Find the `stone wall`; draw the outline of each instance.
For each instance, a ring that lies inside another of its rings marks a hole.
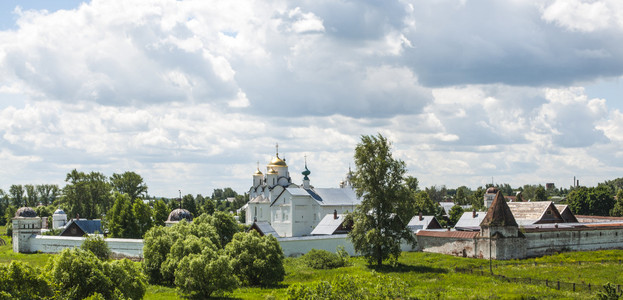
[[[614,227],[612,228],[595,226],[593,227],[566,229],[559,229],[555,230],[547,229],[536,229],[527,231],[524,233],[526,237],[526,257],[536,257],[550,254],[558,252],[575,251],[585,251],[607,249],[619,249],[623,248],[623,227]]]
[[[348,238],[346,234],[340,234],[338,235],[315,236],[297,237],[291,237],[277,238],[278,242],[279,242],[286,257],[298,257],[308,252],[312,249],[324,250],[332,252],[336,252],[338,246],[343,246],[350,256],[355,256],[359,255],[355,251],[352,243]],[[416,251],[417,248],[405,242],[401,243],[401,250],[406,252],[411,251]]]

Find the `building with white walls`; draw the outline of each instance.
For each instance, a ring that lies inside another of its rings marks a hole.
[[[280,158],[277,150],[276,154],[266,167],[266,175],[259,170],[259,165],[253,176],[253,184],[249,191],[249,201],[246,206],[246,224],[250,225],[254,222],[268,222],[281,237],[295,237],[309,235],[323,218],[328,214],[353,212],[356,207],[362,202],[356,195],[350,182],[352,174],[348,172],[345,181],[341,182],[339,188],[317,188],[311,185],[310,172],[305,162],[305,169],[302,173],[303,179],[300,185],[293,183],[288,170],[288,166],[285,159]]]

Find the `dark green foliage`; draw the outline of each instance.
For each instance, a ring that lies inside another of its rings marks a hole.
[[[415,243],[413,236],[406,226],[412,215],[412,211],[404,209],[409,203],[409,193],[404,182],[406,170],[405,162],[392,158],[391,146],[385,137],[379,134],[378,136],[362,136],[361,142],[357,145],[354,156],[356,168],[352,181],[358,197],[362,197],[362,203],[358,206],[353,214],[354,226],[348,237],[353,243],[355,250],[365,256],[371,262],[381,266],[384,260],[389,259],[395,262],[401,252],[400,244],[402,239]]]
[[[597,293],[597,299],[604,300],[616,300],[621,298],[623,294],[623,290],[622,292],[618,292],[616,286],[610,283],[608,283],[602,287],[602,290]]]
[[[431,200],[436,203],[444,201],[447,193],[447,191],[446,187],[442,185],[441,187],[433,186],[426,188],[425,187],[425,191],[428,195]]]
[[[567,202],[575,215],[592,215],[607,216],[615,204],[614,198],[609,193],[608,187],[602,185],[594,188],[580,187],[575,189],[568,194],[567,198]]]
[[[313,249],[303,256],[302,259],[305,263],[308,266],[315,269],[331,269],[345,266],[348,261],[348,256],[344,256],[324,250]]]
[[[483,199],[485,194],[486,190],[481,187],[478,187],[476,191],[472,194],[471,198],[471,202],[472,208],[477,210],[478,211],[483,211],[485,208]]]
[[[240,231],[240,229],[237,222],[231,214],[229,213],[219,211],[211,215],[204,214],[192,221],[198,225],[204,223],[204,222],[211,225],[215,228],[217,233],[219,237],[219,247],[222,248],[233,239],[234,234]]]
[[[151,228],[153,224],[152,219],[152,211],[149,205],[144,203],[140,198],[138,201],[135,201],[132,207],[132,211],[136,225],[137,235],[136,233],[137,238],[142,238],[147,231]]]
[[[147,192],[148,186],[143,182],[143,178],[138,174],[134,172],[125,172],[122,174],[113,174],[110,178],[110,182],[114,191],[116,191],[122,194],[127,194],[132,201],[143,197]]]
[[[256,231],[252,231],[247,233],[241,232],[235,234],[232,241],[225,246],[225,252],[230,258],[234,274],[242,284],[254,286],[259,285],[265,286],[275,284],[284,280],[285,272],[283,261],[284,256],[281,247],[275,238],[270,235],[260,237]]]
[[[547,194],[545,188],[541,185],[539,185],[534,192],[534,201],[547,201]]]
[[[95,256],[101,260],[106,260],[111,257],[111,252],[105,239],[100,235],[91,235],[86,237],[81,246],[81,249],[92,252]]]
[[[434,215],[437,211],[438,205],[431,200],[428,193],[424,191],[419,191],[421,192],[417,192],[413,195],[414,197],[414,201],[415,205],[414,214],[417,214],[421,212],[425,215]]]
[[[231,265],[227,256],[220,254],[214,249],[210,247],[206,247],[199,253],[193,253],[185,256],[179,261],[179,266],[175,271],[175,284],[182,295],[196,299],[204,299],[214,295],[221,295],[227,292],[232,292],[237,286],[237,281],[233,274]]]
[[[162,265],[170,251],[170,249],[173,244],[173,235],[169,233],[169,228],[165,227],[157,226],[152,228],[145,234],[143,251],[144,259],[143,264],[144,270],[149,282],[156,284],[162,284],[166,282],[160,271]]]
[[[382,299],[400,299],[408,296],[406,283],[399,279],[381,275],[376,275],[371,278],[364,278],[359,276],[341,275],[330,282],[325,281],[321,281],[306,285],[298,283],[290,286],[287,291],[287,299],[319,299],[335,300]]]
[[[0,265],[0,299],[41,299],[52,296],[52,289],[44,277],[40,274],[39,270],[30,266],[25,263],[17,261],[13,261],[8,265]]]
[[[11,201],[11,205],[12,205],[18,208],[24,206],[26,206],[25,195],[25,191],[23,186],[21,185],[11,185],[9,189],[9,193]]]
[[[449,226],[452,227],[456,224],[461,217],[463,215],[464,211],[462,207],[458,205],[454,205],[450,210],[449,215],[450,222]]]
[[[81,218],[92,219],[96,219],[107,212],[112,205],[111,196],[111,187],[106,178],[103,174],[96,172],[92,172],[88,174],[73,169],[67,176],[65,180],[67,184],[63,189],[63,195],[62,202],[64,207],[67,207],[67,215],[73,217],[79,214]]]
[[[153,225],[158,226],[164,226],[167,219],[170,212],[165,202],[161,199],[154,201],[153,212]]]
[[[617,193],[616,200],[614,206],[610,211],[610,216],[621,217],[623,217],[623,189],[619,189]]]
[[[131,262],[126,260],[122,261],[118,261],[104,262],[96,258],[93,253],[79,249],[63,249],[45,268],[49,270],[49,280],[59,298],[74,299],[82,299],[97,293],[107,299],[119,299],[123,297],[134,299],[142,299],[146,288],[144,277],[138,268]]]
[[[115,201],[113,206],[106,216],[106,224],[111,237],[120,238],[141,238],[142,235],[139,230],[133,210],[133,206],[132,201],[127,194],[115,193],[114,197]]]

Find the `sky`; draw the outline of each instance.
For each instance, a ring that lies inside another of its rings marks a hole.
[[[623,2],[616,0],[479,1],[459,0],[421,1],[322,1],[178,1],[168,0],[146,1],[30,1],[8,0],[0,2],[0,187],[6,191],[11,184],[63,184],[69,171],[100,172],[108,176],[132,170],[143,177],[152,196],[175,197],[178,193],[210,195],[215,188],[231,187],[240,193],[248,191],[258,164],[262,172],[275,153],[278,142],[280,157],[286,158],[293,182],[301,183],[306,158],[312,186],[337,187],[353,163],[354,150],[362,135],[384,134],[392,143],[393,157],[405,161],[409,175],[417,177],[422,187],[435,185],[479,187],[492,182],[514,185],[553,183],[558,187],[570,187],[575,176],[588,187],[623,175]]]

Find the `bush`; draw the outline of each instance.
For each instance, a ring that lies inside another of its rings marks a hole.
[[[101,260],[105,260],[111,257],[111,251],[109,248],[107,243],[101,235],[91,235],[86,237],[81,246],[81,249],[92,252],[95,256]]]
[[[234,274],[240,281],[243,285],[268,285],[275,284],[284,280],[285,274],[283,263],[284,256],[281,248],[275,237],[269,235],[261,237],[255,230],[248,233],[239,232],[234,235],[232,240],[225,248],[225,252],[230,258]]]
[[[145,280],[138,267],[128,260],[105,262],[98,259],[92,252],[79,249],[64,249],[45,267],[50,271],[47,275],[57,298],[68,299],[83,299],[92,296],[96,299],[100,298],[109,299],[141,299],[144,295],[146,287]]]
[[[237,281],[233,274],[228,257],[219,254],[214,250],[207,246],[200,254],[190,254],[182,258],[175,272],[175,284],[178,288],[181,294],[187,297],[199,299],[206,299],[214,294],[221,295],[225,292],[231,292],[237,287]]]
[[[0,299],[40,299],[52,296],[52,290],[50,286],[43,276],[41,276],[39,271],[37,268],[33,268],[22,262],[14,261],[7,265],[0,265]]]
[[[343,257],[335,253],[330,252],[325,250],[313,249],[306,254],[302,258],[306,265],[312,268],[317,269],[331,269],[345,266],[347,262],[348,257]]]

